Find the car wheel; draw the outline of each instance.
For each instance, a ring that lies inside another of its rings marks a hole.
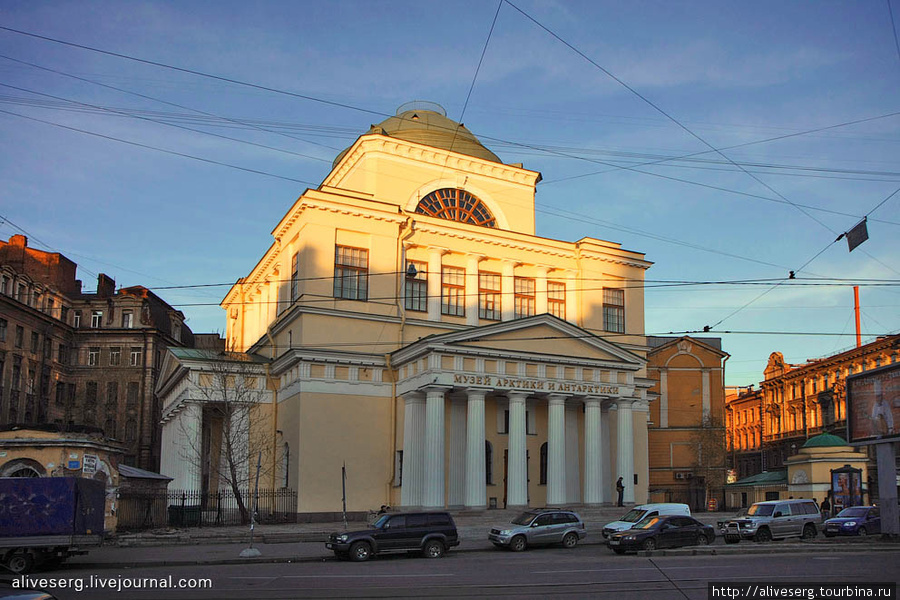
[[[860,527],[858,531],[858,535],[861,536],[867,536],[867,532],[865,528],[866,527]]]
[[[438,540],[429,540],[425,545],[423,549],[423,555],[428,558],[440,558],[444,555],[445,549],[443,543]]]
[[[6,559],[6,566],[12,571],[17,574],[25,574],[30,572],[34,565],[34,558],[29,552],[14,552]]]
[[[654,551],[657,547],[656,539],[649,538],[644,541],[642,545],[642,549],[649,552]]]
[[[350,549],[350,557],[352,561],[359,562],[368,560],[372,554],[371,546],[366,542],[361,541],[353,544]]]
[[[613,548],[613,550],[616,554],[620,555],[625,554],[626,550],[622,548]]]
[[[757,531],[754,537],[754,541],[759,542],[768,542],[772,541],[772,536],[770,530],[767,528],[762,528]]]
[[[568,548],[574,548],[578,541],[578,536],[575,532],[570,532],[563,537],[562,542],[563,547]]]
[[[809,523],[804,526],[802,533],[801,539],[814,539],[817,535],[817,531],[815,525]]]
[[[712,540],[706,534],[702,533],[700,533],[697,538],[696,545],[708,545],[712,543]]]
[[[522,535],[516,535],[511,541],[509,545],[510,549],[515,552],[520,552],[525,550],[527,545],[526,538]]]

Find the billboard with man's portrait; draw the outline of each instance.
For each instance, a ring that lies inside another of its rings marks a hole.
[[[864,444],[900,440],[900,362],[887,366],[847,377],[847,418],[848,440],[850,444]]]

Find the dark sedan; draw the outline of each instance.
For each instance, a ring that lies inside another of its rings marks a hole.
[[[715,542],[715,529],[711,526],[702,523],[691,517],[685,516],[657,516],[642,520],[631,529],[611,534],[607,540],[608,547],[618,554],[623,554],[628,551],[636,551],[641,550],[650,551],[660,548],[674,548],[695,545],[706,545]]]
[[[880,520],[879,508],[875,506],[856,506],[844,509],[835,517],[825,521],[823,529],[826,537],[831,537],[839,535],[855,535],[862,536],[880,532]]]

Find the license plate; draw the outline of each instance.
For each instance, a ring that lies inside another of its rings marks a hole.
[[[610,546],[613,546],[620,545],[620,541],[618,540],[610,540],[609,543]]]

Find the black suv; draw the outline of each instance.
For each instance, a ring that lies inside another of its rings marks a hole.
[[[354,561],[364,561],[376,554],[395,551],[421,551],[424,556],[430,558],[440,558],[449,548],[457,546],[459,542],[456,526],[450,514],[443,512],[386,513],[377,519],[370,529],[331,534],[325,548],[333,551],[338,558],[349,558]]]

